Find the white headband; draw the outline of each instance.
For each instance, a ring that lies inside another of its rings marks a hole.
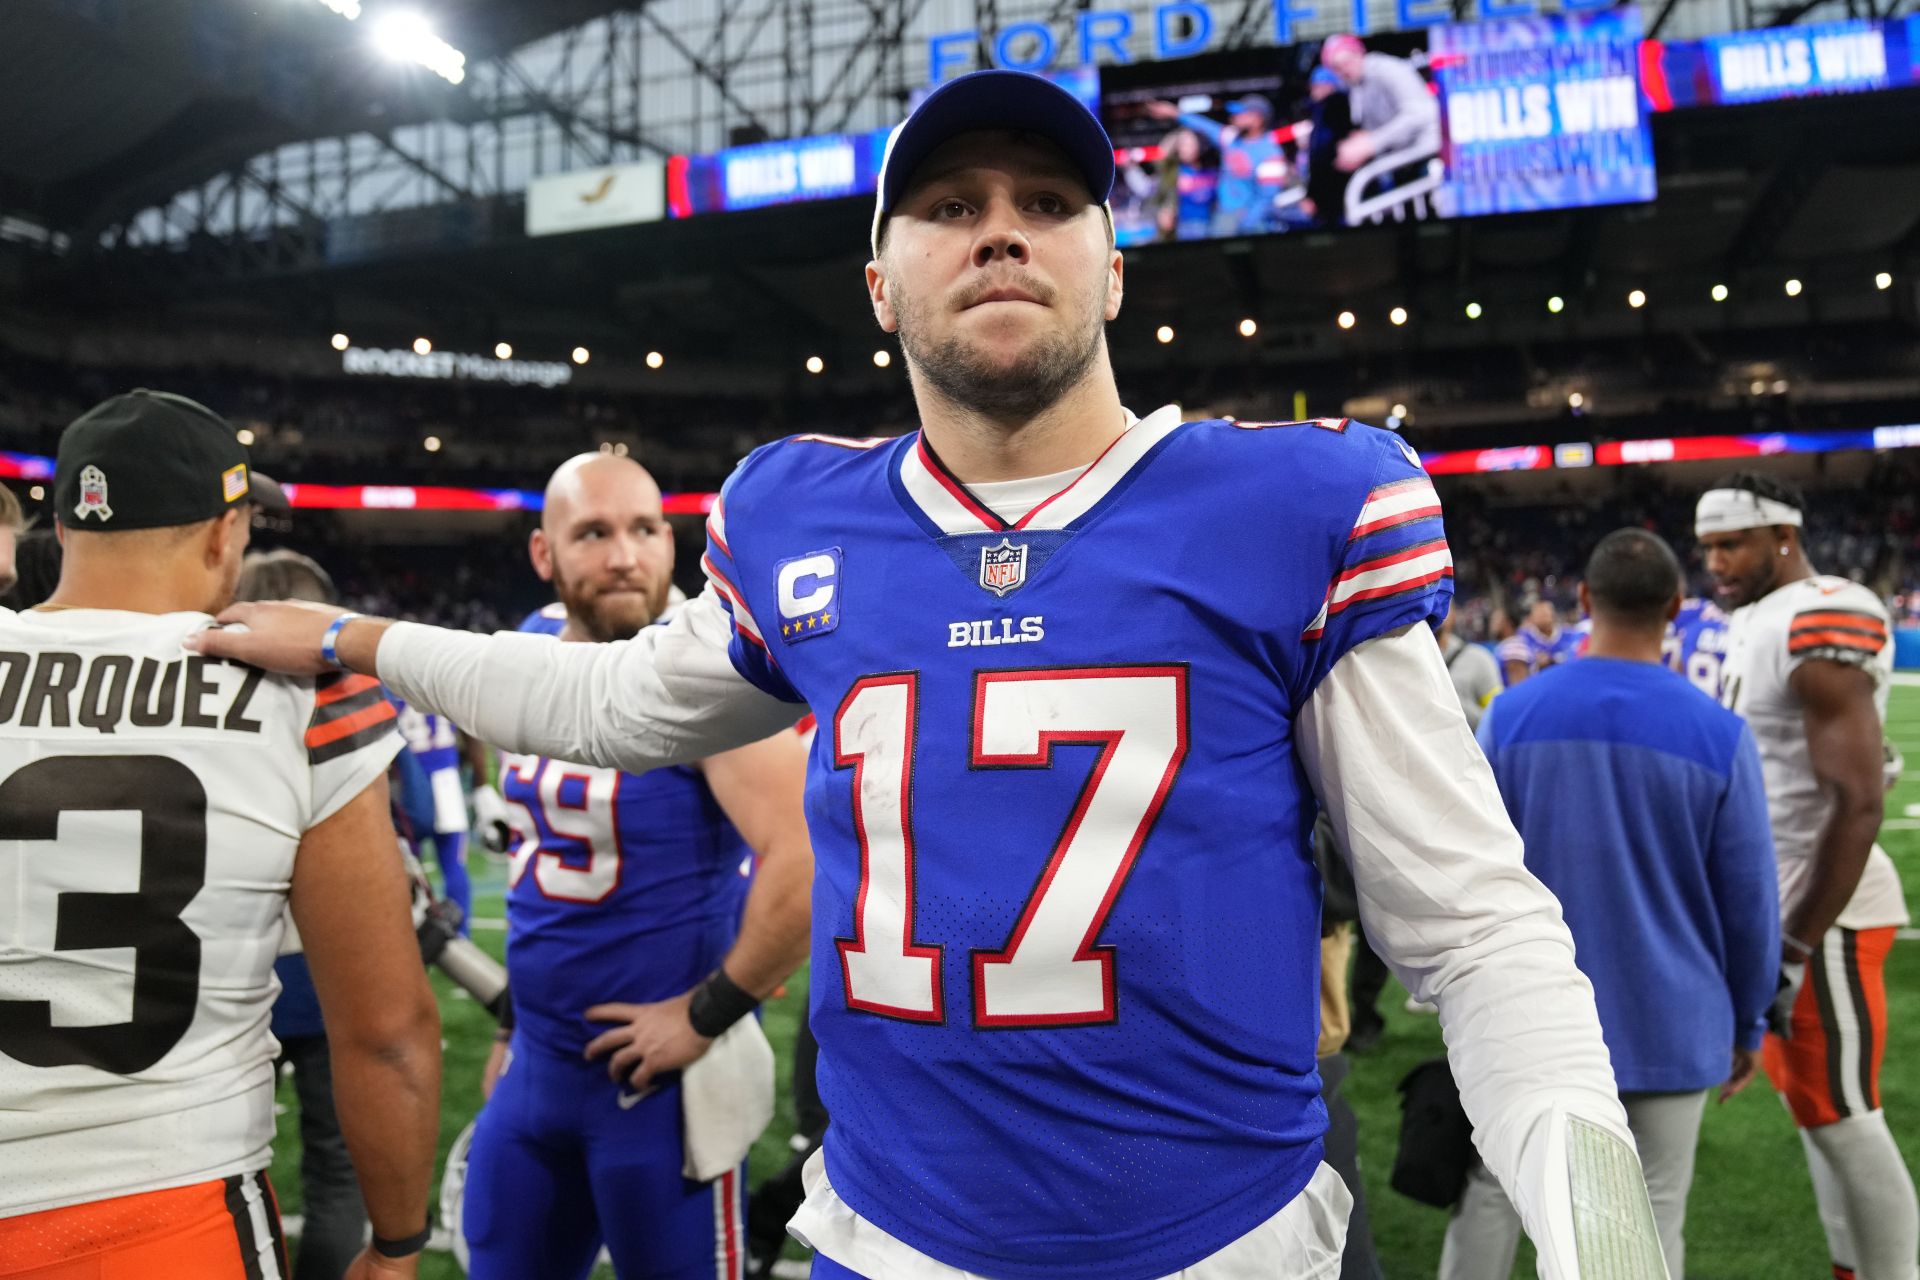
[[[1695,534],[1701,536],[1775,526],[1802,527],[1804,514],[1797,508],[1743,489],[1712,489],[1702,495],[1696,508]]]

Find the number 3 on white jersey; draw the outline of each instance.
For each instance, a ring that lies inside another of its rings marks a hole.
[[[1187,748],[1187,669],[1170,665],[979,672],[975,676],[970,757],[973,768],[1049,768],[1054,744],[1099,744],[1101,753],[1004,948],[971,957],[974,1025],[1042,1027],[1112,1022],[1116,1015],[1115,954],[1094,944],[1183,763]],[[908,1020],[942,1022],[941,947],[914,943],[911,784],[917,717],[917,672],[863,678],[849,692],[834,720],[835,766],[854,769],[854,816],[863,854],[852,939],[838,940],[849,1007]]]

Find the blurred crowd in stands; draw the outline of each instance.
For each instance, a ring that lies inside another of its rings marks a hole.
[[[912,426],[905,396],[851,399],[824,393],[782,405],[785,420],[771,421],[763,396],[678,402],[574,387],[550,389],[440,383],[277,380],[210,369],[140,374],[13,362],[0,369],[0,450],[52,454],[62,427],[97,400],[146,381],[205,401],[250,433],[254,465],[281,480],[309,483],[435,484],[538,489],[553,467],[578,452],[622,446],[649,467],[667,492],[715,490],[741,456],[766,440],[800,430],[889,435]],[[1550,599],[1571,616],[1577,572],[1598,536],[1626,524],[1648,528],[1671,541],[1700,591],[1705,584],[1690,530],[1695,492],[1658,468],[1621,468],[1556,485],[1511,485],[1497,475],[1439,479],[1457,571],[1456,629],[1466,639],[1500,640],[1534,599]],[[325,514],[301,512],[298,534],[284,539],[326,562],[354,608],[476,630],[511,626],[552,596],[527,565],[525,538],[533,517],[482,535],[418,515],[417,542],[384,543]],[[1920,459],[1896,452],[1877,456],[1864,483],[1825,480],[1825,454],[1795,479],[1809,491],[1808,544],[1817,567],[1867,583],[1886,597],[1898,622],[1920,623]],[[698,520],[680,520],[680,587],[698,591]],[[1415,420],[1403,430],[1421,449],[1455,448],[1462,434]],[[1280,407],[1236,401],[1190,406],[1190,414],[1273,415]],[[1695,416],[1663,427],[1676,435],[1742,429]],[[1579,428],[1595,438],[1623,433],[1622,420],[1590,418]],[[21,549],[31,571],[33,538]]]

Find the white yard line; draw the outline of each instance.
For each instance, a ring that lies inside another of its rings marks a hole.
[[[1920,687],[1920,672],[1912,671],[1897,671],[1892,674],[1891,680],[1893,685],[1903,687]]]
[[[1881,825],[1881,830],[1906,831],[1920,830],[1920,817],[1884,819]]]

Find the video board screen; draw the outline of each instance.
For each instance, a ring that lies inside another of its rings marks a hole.
[[[1860,20],[1732,32],[1684,42],[1646,42],[1643,49],[1642,85],[1646,103],[1654,111],[1749,103],[1808,96],[1876,91],[1920,84],[1920,14],[1896,21]]]
[[[1650,200],[1655,190],[1651,140],[1638,86],[1641,27],[1637,9],[1547,15],[1301,44],[1102,69],[1102,112],[1122,167],[1114,198],[1117,236],[1126,245]]]
[[[675,218],[764,207],[772,205],[855,196],[871,197],[876,190],[891,127],[848,134],[823,135],[746,145],[704,155],[674,155],[667,161],[666,192],[668,214]],[[1068,89],[1091,108],[1098,107],[1099,73],[1090,65],[1048,71],[1045,77]],[[910,97],[909,108],[916,107],[931,89],[920,89]]]
[[[704,155],[673,155],[667,164],[667,204],[670,217],[681,218],[708,213],[735,211],[796,202],[873,193],[876,188],[890,130],[880,129],[860,133],[825,135],[755,144]]]

